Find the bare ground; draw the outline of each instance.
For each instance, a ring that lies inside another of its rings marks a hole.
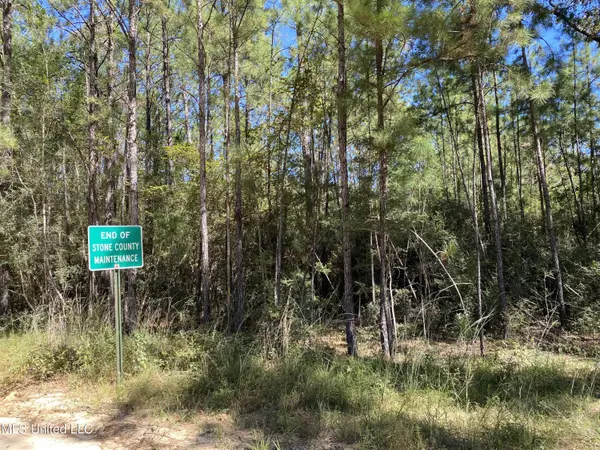
[[[100,449],[155,449],[159,448],[180,449],[215,449],[246,448],[255,440],[251,431],[246,432],[233,429],[231,419],[226,415],[198,415],[190,420],[178,420],[171,417],[147,417],[121,410],[113,404],[107,403],[96,405],[87,404],[74,393],[65,377],[47,382],[19,387],[0,400],[0,424],[6,425],[4,429],[0,429],[0,449]],[[60,429],[58,433],[46,434],[37,431],[37,427],[46,425],[59,426],[66,425],[66,433]],[[10,423],[14,425],[12,432],[7,428]],[[81,430],[77,435],[77,425]]]

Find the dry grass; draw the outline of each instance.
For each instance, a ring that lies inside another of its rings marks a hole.
[[[267,358],[259,345],[218,335],[192,335],[162,336],[143,333],[126,341],[128,374],[121,390],[116,393],[111,375],[114,363],[111,355],[95,355],[110,346],[99,341],[90,346],[74,339],[40,348],[40,339],[23,336],[23,349],[60,353],[53,358],[25,357],[16,351],[19,370],[0,365],[0,374],[13,373],[1,379],[14,381],[15,375],[52,377],[59,373],[70,372],[70,383],[81,400],[100,409],[114,407],[124,413],[143,418],[159,418],[187,422],[223,442],[235,436],[252,448],[287,447],[308,448],[529,448],[583,449],[600,447],[600,390],[597,386],[598,367],[594,360],[547,352],[505,343],[489,343],[486,358],[477,357],[477,348],[468,344],[430,343],[415,340],[402,342],[402,350],[396,363],[386,363],[377,358],[377,341],[363,339],[361,359],[347,359],[342,334],[320,332],[308,337],[293,347],[287,357]],[[82,353],[68,351],[69,344],[86,350]],[[11,346],[18,347],[20,337],[11,337]]]

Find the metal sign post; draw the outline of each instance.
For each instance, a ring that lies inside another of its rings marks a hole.
[[[117,372],[117,380],[119,384],[122,380],[123,370],[123,348],[122,325],[122,315],[120,271],[118,267],[114,271],[114,283],[115,305],[115,319],[116,341],[116,350]]]
[[[142,227],[138,226],[88,226],[88,245],[89,271],[113,270],[113,282],[115,302],[116,361],[117,371],[117,383],[120,384],[123,376],[123,320],[121,296],[121,280],[120,269],[131,269],[143,267]]]

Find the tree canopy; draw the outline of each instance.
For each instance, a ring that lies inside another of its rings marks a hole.
[[[234,332],[262,333],[285,350],[291,335],[310,323],[345,324],[349,354],[356,355],[361,328],[378,330],[384,356],[392,358],[403,336],[480,338],[483,353],[485,334],[505,338],[527,327],[542,336],[571,328],[587,333],[598,326],[600,187],[597,180],[600,16],[597,5],[584,1],[469,0],[465,2],[369,0],[306,1],[212,0],[183,1],[99,0],[2,0],[0,175],[0,322],[16,328],[38,320],[67,327],[70,322],[105,319],[111,315],[112,279],[106,274],[87,271],[87,225],[140,224],[144,230],[145,268],[126,272],[125,326],[129,332],[137,327],[187,329],[206,324]]]

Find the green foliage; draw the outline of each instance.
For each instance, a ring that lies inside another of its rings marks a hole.
[[[61,343],[48,346],[42,346],[38,348],[31,354],[27,364],[28,370],[31,376],[35,379],[41,379],[50,378],[58,374],[76,371],[79,367],[79,359],[76,351],[73,347]]]
[[[14,135],[10,129],[8,129],[4,126],[0,125],[0,148],[7,149],[7,148],[14,149],[17,145],[17,141]]]
[[[572,333],[597,334],[600,286],[597,280],[598,206],[596,129],[598,57],[596,48],[555,26],[530,0],[408,3],[354,0],[345,3],[350,214],[342,224],[337,126],[337,8],[334,3],[289,1],[279,2],[222,2],[204,9],[208,94],[207,191],[211,295],[215,331],[228,330],[238,289],[226,270],[235,268],[236,213],[240,220],[245,307],[244,326],[264,339],[261,355],[278,354],[285,333],[301,337],[313,324],[340,324],[344,277],[340,230],[347,225],[351,234],[354,310],[366,326],[377,324],[379,285],[389,282],[398,327],[405,337],[470,339],[497,332],[498,286],[491,213],[484,207],[482,168],[477,144],[472,78],[475,69],[481,72],[490,137],[492,174],[498,199],[511,332],[524,339],[551,342],[558,332],[555,283],[538,181],[529,99],[533,100],[544,156]],[[15,8],[13,75],[10,129],[0,126],[0,297],[9,299],[0,321],[4,330],[84,329],[89,321],[106,323],[112,317],[110,280],[99,273],[90,291],[85,234],[91,213],[99,223],[128,223],[131,197],[126,144],[126,65],[121,58],[128,44],[106,3],[97,4],[98,97],[89,92],[89,8],[71,2]],[[197,96],[197,37],[195,4],[151,2],[142,5],[138,44],[139,182],[140,222],[144,228],[145,267],[139,271],[136,285],[141,325],[158,332],[155,336],[132,334],[126,357],[127,371],[133,374],[151,370],[202,370],[210,365],[204,353],[192,351],[185,333],[172,356],[162,331],[189,333],[196,325],[200,244],[200,207]],[[33,371],[43,376],[74,370],[86,374],[96,373],[113,350],[106,337],[90,339],[50,346],[32,360]],[[162,43],[163,17],[167,44],[173,145],[167,145]],[[231,34],[232,14],[239,47],[239,128],[232,88]],[[282,232],[282,285],[288,309],[273,304],[274,270],[280,227]],[[380,224],[380,157],[388,157],[387,220]],[[381,281],[378,248],[382,232],[387,235],[390,279]],[[356,403],[341,392],[318,401],[336,412]],[[312,391],[337,390],[337,378],[315,378]],[[380,87],[375,72],[375,45],[381,39],[383,55]],[[241,209],[236,212],[234,170],[240,162]],[[214,404],[228,404],[234,388],[228,384],[217,388],[221,396]],[[553,49],[538,24],[551,27],[561,45]],[[478,317],[477,269],[481,275],[483,317]],[[478,269],[474,212],[482,250]],[[96,156],[95,179],[89,172]]]

